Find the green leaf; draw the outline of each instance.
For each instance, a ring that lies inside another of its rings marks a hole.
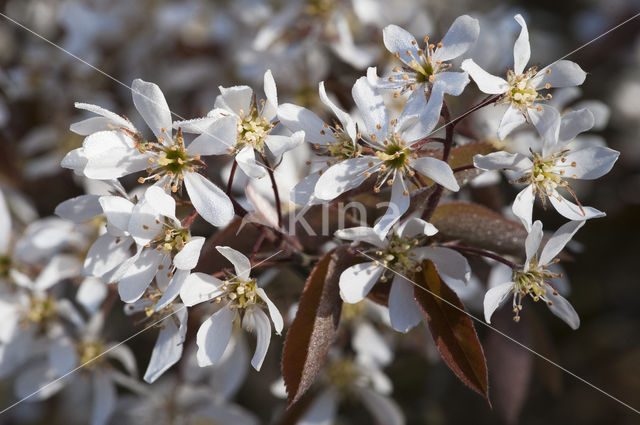
[[[282,373],[287,391],[289,406],[295,403],[310,387],[325,361],[326,356],[333,341],[339,322],[342,305],[342,300],[339,294],[339,279],[341,272],[354,263],[354,256],[347,251],[347,246],[341,246],[328,253],[317,263],[306,282],[295,318],[287,334],[284,347],[282,362]]]
[[[470,246],[490,250],[498,253],[512,255],[520,257],[524,257],[524,245],[527,234],[526,230],[520,223],[510,220],[495,212],[481,205],[467,202],[450,202],[438,206],[431,219],[431,223],[439,230],[439,236],[447,240],[455,240]]]
[[[470,318],[464,311],[464,306],[453,290],[443,283],[438,274],[433,263],[429,259],[422,262],[422,270],[416,273],[416,283],[421,287],[415,286],[414,291],[414,296],[424,315],[433,337],[436,346],[443,360],[461,381],[484,397],[489,401],[487,368],[484,354],[472,322]]]

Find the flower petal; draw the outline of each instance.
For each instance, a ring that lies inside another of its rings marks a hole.
[[[105,180],[116,179],[132,173],[144,170],[149,164],[147,160],[150,156],[147,154],[141,154],[134,146],[132,139],[128,136],[120,132],[110,131],[105,131],[94,133],[86,137],[83,143],[83,154],[87,161],[84,170],[84,175],[89,178],[100,180]]]
[[[256,306],[247,310],[243,319],[243,327],[247,330],[251,332],[255,331],[257,338],[256,348],[251,363],[255,370],[259,371],[260,370],[268,349],[271,337],[271,325],[269,319],[262,309]]]
[[[581,109],[579,110],[571,111],[564,114],[561,120],[559,132],[559,141],[564,142],[573,140],[577,135],[590,129],[594,126],[595,120],[593,113],[587,109]]]
[[[276,116],[278,105],[277,91],[276,86],[271,70],[267,70],[264,75],[264,91],[266,96],[265,103],[263,107],[261,115],[267,122],[271,122]]]
[[[88,135],[96,131],[109,130],[113,130],[123,128],[135,132],[136,130],[132,123],[127,119],[115,113],[96,105],[85,103],[75,102],[74,105],[75,108],[89,111],[100,116],[101,117],[94,117],[71,125],[70,130],[81,135]],[[91,120],[95,123],[98,118],[103,124],[101,129],[87,132],[81,130],[88,130],[87,126],[80,125]]]
[[[381,162],[378,158],[370,156],[361,156],[361,157],[344,160],[328,168],[319,179],[315,189],[315,196],[324,200],[331,200],[347,191],[357,187],[366,180],[365,172],[372,173],[376,171],[376,165]],[[373,166],[368,165],[373,162]]]
[[[506,92],[509,86],[507,82],[501,78],[488,73],[478,65],[471,59],[465,59],[461,65],[461,69],[467,72],[477,85],[480,91],[489,94],[501,94]]]
[[[175,199],[158,186],[151,186],[145,191],[144,200],[154,211],[163,216],[172,219],[176,224],[180,221],[175,217],[176,205]]]
[[[542,222],[540,220],[536,220],[533,224],[531,228],[525,241],[526,262],[524,266],[525,270],[529,270],[529,263],[537,253],[543,236],[542,226]]]
[[[328,107],[329,107],[334,114],[338,119],[344,128],[345,128],[352,139],[356,139],[356,129],[354,121],[349,114],[336,105],[327,95],[325,88],[324,82],[323,81],[319,83],[319,96],[321,101]]]
[[[620,152],[614,150],[606,147],[598,146],[592,146],[570,152],[565,156],[566,160],[565,177],[589,180],[598,178],[608,173],[611,169],[619,156]]]
[[[280,158],[284,153],[293,149],[301,145],[305,139],[305,131],[297,131],[290,136],[274,135],[268,135],[265,140],[265,144],[273,156],[277,158],[276,162],[280,162]]]
[[[238,251],[232,248],[225,246],[216,246],[216,250],[232,263],[235,269],[237,277],[243,280],[248,279],[250,274],[251,268],[251,264],[249,259],[245,255]]]
[[[559,112],[551,106],[546,104],[541,104],[534,108],[529,109],[529,117],[532,123],[536,128],[543,140],[543,148],[542,155],[545,156],[553,152],[556,148],[558,141],[561,121]]]
[[[131,257],[130,248],[134,241],[131,237],[123,238],[111,235],[107,233],[99,237],[91,246],[85,258],[83,269],[83,273],[88,276],[101,277],[110,271],[122,264]]]
[[[571,61],[565,60],[560,60],[539,71],[533,81],[536,87],[537,88],[541,88],[548,84],[552,87],[560,88],[565,87],[577,86],[582,84],[586,78],[586,73],[581,69],[579,65]]]
[[[374,229],[381,239],[384,238],[390,229],[408,209],[410,204],[410,197],[407,190],[402,176],[397,172],[393,181],[391,196],[386,212],[375,225]]]
[[[85,195],[81,195],[62,202],[55,207],[55,214],[62,218],[79,224],[89,220],[103,213],[103,211],[99,202],[100,195],[89,194]],[[2,217],[1,206],[0,209],[0,241],[2,241]],[[0,252],[2,252],[2,248],[0,245]]]
[[[514,286],[514,282],[508,282],[493,287],[486,292],[483,303],[484,309],[485,321],[489,324],[492,316],[496,309],[497,309],[505,303],[511,294]]]
[[[176,299],[177,296],[179,295],[183,285],[190,274],[188,270],[177,270],[173,275],[169,282],[160,299],[156,304],[154,308],[155,311],[159,311],[163,309]]]
[[[261,299],[266,303],[271,319],[274,324],[274,329],[279,336],[284,326],[284,322],[282,316],[277,308],[267,295],[263,288],[256,288],[256,292]]]
[[[559,295],[548,295],[547,297],[552,303],[550,306],[547,302],[547,305],[550,311],[555,315],[560,318],[574,330],[578,329],[580,325],[580,319],[577,313],[573,307],[562,295],[558,294]],[[552,293],[553,289],[548,289],[548,293]]]
[[[313,172],[296,184],[291,191],[289,196],[291,201],[299,205],[306,205],[314,201],[314,194],[317,183],[321,176],[321,174],[317,172]]]
[[[9,244],[11,241],[11,217],[2,190],[0,190],[0,255],[6,254],[9,248]]]
[[[476,154],[473,158],[474,166],[484,170],[498,170],[507,169],[522,172],[530,170],[533,165],[532,161],[525,155],[518,153],[511,153],[504,151],[498,151],[500,152],[495,152],[485,155]]]
[[[386,107],[382,97],[374,87],[368,82],[367,77],[361,77],[355,83],[352,90],[352,95],[356,105],[361,114],[366,128],[367,136],[374,134],[376,139],[380,145],[387,137],[388,125],[388,117]]]
[[[132,303],[141,297],[158,271],[158,265],[162,262],[163,254],[153,249],[149,248],[143,250],[137,259],[127,270],[124,276],[118,284],[118,291],[122,300],[127,303]]]
[[[155,345],[154,345],[147,369],[144,376],[144,380],[148,383],[152,383],[163,374],[166,370],[179,361],[182,355],[183,347],[187,329],[187,311],[184,307],[174,313],[180,324],[178,327],[173,317],[164,320]]]
[[[560,227],[549,239],[546,243],[540,255],[538,263],[539,265],[544,266],[550,263],[562,250],[575,234],[585,223],[585,221],[571,221]]]
[[[236,114],[242,116],[249,113],[253,95],[253,90],[247,86],[235,86],[227,88],[220,86],[219,88],[221,95],[216,98],[215,105],[216,108],[223,108]]]
[[[470,267],[465,257],[457,252],[451,249],[439,247],[424,247],[420,248],[415,248],[413,252],[421,259],[430,259],[434,264],[438,273],[444,282],[461,286],[465,286],[469,281],[471,273]]]
[[[108,292],[106,284],[99,279],[91,277],[87,277],[82,282],[79,287],[75,297],[75,301],[82,306],[87,313],[92,314],[98,311]]]
[[[223,226],[229,223],[232,219],[235,213],[234,208],[228,196],[219,188],[200,174],[188,172],[184,174],[184,183],[190,198],[195,208],[204,220],[217,227]]]
[[[255,151],[252,146],[247,146],[242,149],[236,154],[235,159],[239,166],[245,174],[250,177],[256,179],[260,179],[267,175],[267,170],[261,165],[257,163],[255,156]]]
[[[290,103],[286,103],[278,106],[278,118],[283,125],[293,132],[300,131],[304,131],[306,141],[313,144],[319,144],[324,145],[327,143],[332,143],[336,140],[333,136],[333,133],[325,127],[325,122],[321,119],[313,112],[308,109]]]
[[[396,275],[393,280],[389,294],[388,303],[389,313],[391,325],[395,330],[403,333],[407,332],[417,325],[422,319],[422,312],[418,307],[413,295],[413,285],[404,277]]]
[[[595,218],[604,217],[606,214],[592,207],[582,206],[581,210],[579,206],[563,197],[555,190],[549,198],[551,203],[557,211],[559,213],[563,216],[571,220],[575,220],[580,221]]]
[[[354,265],[348,268],[341,274],[339,282],[340,290],[340,294],[343,300],[348,303],[356,303],[364,299],[374,285],[383,273],[384,268],[371,262]]]
[[[297,422],[300,425],[330,425],[334,423],[338,406],[338,397],[335,391],[330,387],[324,390],[313,399],[310,405]]]
[[[514,45],[514,73],[517,75],[521,75],[529,61],[531,52],[530,47],[528,29],[526,23],[521,15],[517,14],[514,18],[521,27],[521,31]]]
[[[462,15],[455,20],[441,41],[442,47],[437,48],[434,54],[434,59],[444,62],[459,57],[470,49],[477,41],[480,29],[478,20],[467,15]]]
[[[190,241],[184,245],[184,247],[174,256],[173,263],[178,270],[190,270],[195,267],[199,259],[202,247],[205,241],[205,237],[192,237]]]
[[[454,192],[459,190],[460,188],[448,163],[445,162],[436,158],[428,157],[420,157],[413,160],[412,167],[417,171],[433,180],[437,183]]]
[[[215,364],[222,356],[230,339],[233,326],[233,321],[236,314],[225,305],[202,324],[199,329],[196,336],[196,340],[198,348],[197,355],[198,366],[202,367]]]
[[[237,131],[238,117],[229,115],[217,119],[202,131],[200,135],[193,140],[188,146],[186,150],[189,155],[199,155],[203,156],[229,154],[228,150],[234,146],[238,135]]]
[[[379,236],[373,228],[365,226],[361,226],[359,227],[355,227],[344,229],[340,229],[335,232],[334,235],[339,238],[344,239],[355,241],[359,241],[366,242],[370,244],[380,248],[384,248],[385,244],[383,239]]]
[[[114,384],[110,378],[109,374],[104,371],[99,371],[92,374],[93,388],[93,395],[91,417],[90,425],[103,425],[107,424],[112,414],[115,410],[117,401],[117,393]]]
[[[450,71],[436,74],[436,78],[433,86],[433,90],[439,90],[446,94],[449,94],[453,96],[459,96],[470,81],[469,76],[467,72],[456,72]]]
[[[512,207],[513,213],[520,219],[527,231],[530,231],[532,223],[532,214],[535,198],[534,187],[533,185],[529,185],[519,192],[514,201]]]
[[[438,231],[436,227],[432,224],[426,221],[416,217],[411,217],[401,225],[397,232],[401,237],[411,237],[420,236],[424,235],[431,236],[435,235]]]
[[[417,42],[411,34],[402,28],[396,25],[388,25],[383,30],[383,42],[388,51],[395,55],[397,53],[401,61],[408,65],[419,57],[418,53]],[[410,51],[410,55],[406,54]]]
[[[135,79],[131,86],[133,101],[136,108],[158,140],[164,140],[168,145],[171,141],[172,124],[171,113],[165,98],[161,90],[156,84],[139,79]]]
[[[224,293],[222,281],[209,275],[197,272],[199,273],[193,273],[188,276],[180,289],[180,297],[186,307],[190,307],[199,303],[211,300]]]
[[[526,118],[520,110],[512,105],[510,105],[502,118],[498,128],[498,138],[502,141],[515,129],[526,122]]]

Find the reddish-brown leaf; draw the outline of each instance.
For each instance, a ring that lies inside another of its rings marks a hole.
[[[302,294],[296,316],[286,336],[282,361],[282,372],[287,390],[289,405],[295,403],[309,388],[323,365],[339,324],[342,302],[339,293],[339,278],[342,271],[351,265],[354,259],[345,246],[335,249],[324,256],[316,265],[309,276]]]
[[[468,315],[464,313],[464,306],[453,290],[443,283],[431,261],[425,260],[422,264],[422,271],[416,273],[416,283],[430,292],[418,287],[414,287],[414,296],[424,315],[440,354],[444,361],[460,380],[489,401],[487,369],[485,357],[472,322]]]
[[[439,205],[436,209],[431,221],[439,231],[439,235],[447,239],[460,241],[467,245],[500,253],[520,256],[524,255],[524,244],[527,234],[526,230],[520,223],[510,220],[495,212],[481,205],[467,202],[451,202]]]

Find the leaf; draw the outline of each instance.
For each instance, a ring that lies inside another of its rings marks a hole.
[[[439,230],[439,235],[447,240],[455,240],[474,247],[490,250],[499,253],[524,257],[524,243],[527,236],[526,230],[520,223],[510,220],[495,212],[481,205],[467,202],[449,202],[451,203],[440,204],[436,209],[431,219],[431,223]]]
[[[348,252],[346,244],[333,250],[320,259],[312,271],[305,285],[300,301],[296,316],[286,336],[282,362],[282,372],[288,396],[289,406],[297,402],[311,385],[323,365],[330,347],[333,341],[339,322],[342,305],[342,300],[339,294],[339,279],[341,272],[354,263],[354,256]]]
[[[420,287],[429,289],[430,293],[416,286],[414,290],[414,296],[425,317],[439,352],[444,361],[460,380],[489,401],[487,368],[484,354],[471,320],[469,316],[463,312],[465,307],[453,290],[444,284],[440,278],[433,263],[428,259],[422,262],[422,271],[416,273],[416,282]]]

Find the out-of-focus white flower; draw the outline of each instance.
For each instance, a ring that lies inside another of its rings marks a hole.
[[[382,240],[373,229],[366,227],[357,227],[337,231],[336,236],[344,239],[365,242],[376,248],[363,251],[364,258],[369,261],[349,267],[341,274],[339,283],[341,298],[348,303],[356,303],[365,298],[377,281],[386,282],[391,276],[392,280],[388,301],[389,315],[392,327],[400,332],[406,333],[422,320],[423,315],[413,296],[413,286],[409,278],[420,267],[422,260],[429,259],[433,262],[439,274],[445,282],[457,282],[463,285],[469,280],[470,268],[465,258],[455,251],[441,247],[419,246],[422,237],[434,235],[438,231],[433,225],[417,218],[411,218]]]
[[[197,334],[197,342],[199,349],[197,354],[198,364],[202,366],[212,365],[219,361],[223,354],[231,336],[234,322],[240,322],[243,328],[251,332],[255,330],[257,337],[256,349],[251,364],[256,370],[260,370],[268,348],[271,336],[270,316],[276,331],[279,335],[283,327],[283,319],[277,308],[267,296],[263,288],[259,287],[255,278],[250,278],[251,265],[249,259],[239,252],[229,247],[219,246],[215,248],[233,264],[236,274],[230,276],[224,281],[202,273],[195,273],[190,275],[180,291],[180,296],[186,306],[192,306],[199,303],[214,300],[221,305],[220,309],[201,325]],[[263,311],[265,306],[268,310],[269,316]]]
[[[565,60],[557,61],[539,71],[535,66],[530,68],[525,72],[525,68],[530,58],[530,49],[528,29],[522,16],[518,14],[514,18],[522,28],[519,36],[514,45],[514,70],[507,69],[507,80],[490,74],[481,68],[471,59],[466,59],[461,66],[476,83],[481,91],[488,94],[501,95],[498,102],[510,104],[502,119],[498,131],[498,136],[501,141],[513,130],[530,119],[533,124],[537,126],[546,124],[542,120],[549,115],[543,111],[551,107],[539,101],[551,98],[540,95],[539,90],[555,87],[567,87],[579,85],[584,82],[586,74],[576,63]]]
[[[538,253],[543,236],[542,223],[538,220],[533,224],[525,242],[526,254],[526,261],[522,269],[512,271],[511,281],[504,283],[490,282],[491,287],[484,296],[484,309],[485,319],[489,324],[492,314],[512,296],[513,302],[514,320],[518,322],[522,308],[522,299],[528,295],[535,301],[543,300],[552,312],[564,321],[573,329],[577,329],[581,321],[571,305],[559,292],[552,283],[552,279],[561,277],[561,275],[551,272],[548,267],[556,262],[555,258],[580,228],[584,225],[584,221],[575,221],[569,222],[559,228],[549,239],[540,253]]]

